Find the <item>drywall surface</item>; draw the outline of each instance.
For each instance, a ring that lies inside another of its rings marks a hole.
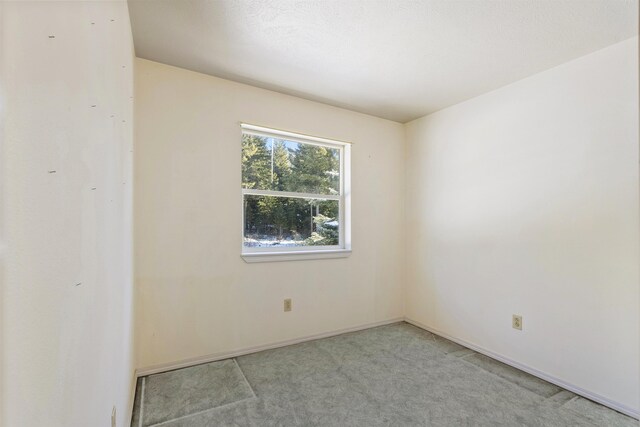
[[[135,256],[137,336],[141,368],[303,337],[400,317],[404,315],[403,299],[403,241],[402,237],[403,197],[404,128],[400,124],[140,59],[136,60],[135,213]],[[352,142],[352,254],[349,258],[248,264],[240,257],[242,241],[241,144],[240,122]],[[293,312],[283,312],[283,299],[292,298]]]
[[[1,157],[2,207],[1,265],[2,274],[2,426],[7,427],[56,426],[109,426],[114,405],[118,426],[127,425],[134,372],[132,262],[132,178],[133,56],[127,2],[69,2],[3,2],[1,58],[3,136]]]
[[[479,346],[637,411],[640,400],[639,369],[639,247],[638,98],[637,37],[617,44],[484,95],[407,124],[406,250],[408,267],[406,297],[408,317],[427,326]],[[523,331],[511,329],[512,314],[523,315]]]

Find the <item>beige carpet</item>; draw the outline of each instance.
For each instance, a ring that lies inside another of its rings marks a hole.
[[[638,426],[637,421],[530,375],[406,323],[398,323],[361,331],[150,376],[139,379],[132,426],[353,426]]]

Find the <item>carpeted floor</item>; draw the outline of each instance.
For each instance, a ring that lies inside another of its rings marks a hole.
[[[399,323],[177,370],[138,379],[132,426],[347,426],[638,426],[638,421],[578,396],[568,391],[406,323]]]

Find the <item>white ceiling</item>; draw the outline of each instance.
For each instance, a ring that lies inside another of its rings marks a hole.
[[[637,0],[315,0],[129,0],[136,55],[140,57],[398,121],[405,122],[454,104],[636,35],[638,30]]]

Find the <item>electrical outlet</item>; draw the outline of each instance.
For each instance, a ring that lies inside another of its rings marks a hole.
[[[512,326],[513,328],[518,330],[522,330],[522,316],[513,314],[515,315],[512,316]]]
[[[111,427],[116,427],[116,424],[117,412],[115,404],[112,409],[111,420]]]
[[[284,302],[284,310],[285,312],[289,312],[292,311],[292,300],[290,299],[285,299]]]

